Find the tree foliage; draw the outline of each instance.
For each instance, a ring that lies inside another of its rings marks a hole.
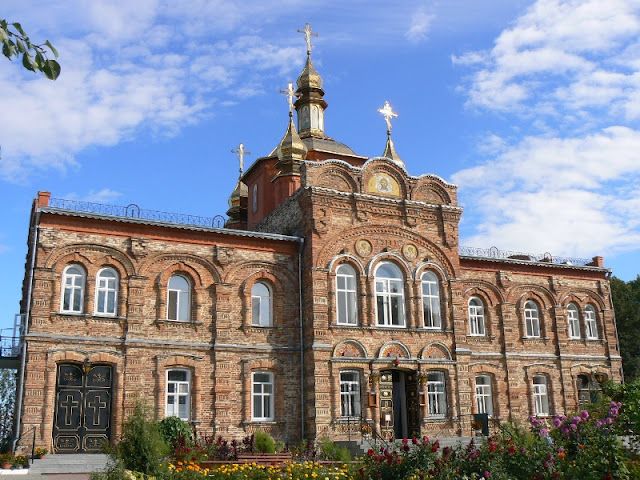
[[[611,284],[612,298],[614,306],[619,340],[625,378],[627,382],[640,378],[640,276],[633,280],[625,282],[615,277],[611,278]]]
[[[48,57],[48,51],[56,58],[58,58],[58,52],[48,39],[42,44],[38,44],[32,43],[19,22],[10,23],[4,19],[0,19],[0,41],[2,44],[2,54],[10,60],[21,57],[24,68],[33,72],[41,72],[49,79],[54,80],[58,78],[61,68],[57,61]]]
[[[16,381],[15,374],[15,370],[9,369],[0,369],[0,452],[8,450],[12,438],[13,430],[13,422],[15,411]]]

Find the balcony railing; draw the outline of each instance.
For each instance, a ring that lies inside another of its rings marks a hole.
[[[499,250],[496,246],[486,249],[464,246],[459,248],[459,252],[461,256],[480,258],[504,260],[512,260],[538,262],[542,262],[561,265],[576,266],[594,266],[592,259],[558,256],[554,256],[549,253],[539,254],[535,254],[513,251],[507,251]]]
[[[0,332],[0,357],[7,358],[14,358],[20,356],[21,344],[21,340],[19,336],[8,335],[4,335],[5,331],[9,331],[13,329],[2,329]]]
[[[206,217],[187,214],[166,212],[140,208],[137,204],[130,204],[126,206],[105,204],[75,200],[71,200],[56,198],[50,198],[48,208],[57,210],[92,214],[127,219],[136,219],[168,224],[193,226],[207,228],[224,228],[225,217],[221,215],[217,215],[212,217]]]

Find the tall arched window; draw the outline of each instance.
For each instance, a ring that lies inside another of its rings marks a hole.
[[[473,297],[469,299],[468,308],[468,313],[470,329],[470,335],[483,336],[486,334],[485,324],[484,305],[481,299]]]
[[[263,282],[256,282],[252,287],[251,291],[252,303],[252,325],[264,327],[272,326],[272,313],[271,288]]]
[[[63,272],[62,285],[61,311],[65,313],[83,313],[84,294],[86,275],[84,269],[79,265],[74,264],[66,267]]]
[[[491,416],[493,415],[493,401],[491,377],[488,375],[480,375],[475,377],[475,395],[476,399],[477,413],[485,413]]]
[[[548,379],[546,375],[535,375],[533,378],[533,389],[532,387],[534,410],[534,415],[541,416],[547,416],[550,414],[548,384]]]
[[[580,330],[579,313],[578,308],[575,303],[570,303],[567,308],[567,315],[569,334],[569,338],[575,339],[580,338]]]
[[[95,313],[99,315],[110,315],[115,316],[117,308],[118,280],[118,276],[115,270],[112,268],[107,267],[100,270],[97,275],[96,282]]]
[[[442,327],[441,312],[440,291],[438,278],[432,271],[427,271],[422,276],[422,294],[423,312],[424,328],[441,329]]]
[[[184,276],[178,275],[172,275],[168,282],[167,301],[167,320],[189,321],[191,317],[191,286],[189,281]]]
[[[525,332],[527,337],[540,337],[540,322],[539,309],[537,304],[533,301],[530,300],[525,303],[524,313],[525,327]]]
[[[337,315],[337,323],[341,325],[357,325],[357,279],[355,270],[349,264],[343,264],[338,267],[336,274]]]
[[[598,332],[596,315],[595,308],[591,305],[587,305],[584,310],[584,318],[586,338],[589,339],[598,339]]]
[[[388,262],[383,262],[377,267],[375,275],[375,283],[377,314],[377,324],[380,326],[405,326],[404,297],[404,278],[401,271],[395,264]]]

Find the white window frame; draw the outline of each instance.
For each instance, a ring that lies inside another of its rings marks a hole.
[[[64,268],[62,278],[62,286],[60,302],[60,309],[61,313],[65,313],[80,314],[84,312],[84,298],[86,286],[86,271],[80,264],[70,264]],[[70,292],[69,297],[69,309],[64,308],[65,293],[68,288]],[[82,272],[81,274],[73,273],[69,273],[70,268],[77,268]],[[79,309],[74,309],[73,306],[78,295],[79,297]],[[67,284],[69,279],[71,280],[71,284]]]
[[[471,297],[468,302],[468,309],[469,331],[471,336],[486,336],[485,304],[481,298],[477,297]],[[473,301],[477,301],[480,305],[472,305]]]
[[[357,292],[358,294],[357,276],[354,268],[350,265],[345,263],[338,266],[336,270],[336,316],[338,325],[343,325],[356,326],[358,323]],[[345,312],[346,319],[341,315],[341,301],[345,307]],[[351,279],[353,283],[353,288],[349,288],[349,280]],[[344,280],[344,287],[340,288],[340,280]],[[346,269],[347,273],[343,273]],[[350,312],[354,312],[352,316]]]
[[[119,276],[117,271],[113,268],[109,267],[101,268],[96,277],[94,312],[95,315],[104,316],[117,316],[118,304]],[[108,311],[109,297],[111,294],[113,297],[113,311]],[[104,304],[102,310],[100,308],[100,303],[99,301],[100,293],[104,293]],[[114,277],[102,277],[105,272],[109,272],[113,273]],[[108,285],[112,280],[113,286]]]
[[[274,421],[275,417],[274,406],[275,391],[274,376],[272,372],[264,371],[254,371],[251,376],[251,419],[255,422],[259,422]],[[268,403],[269,410],[271,414],[270,416],[256,416],[254,405],[256,396],[260,398],[260,404],[264,414],[264,406]],[[255,377],[257,375],[269,375],[269,382],[256,382]],[[263,385],[271,385],[271,392],[264,392]],[[256,391],[256,386],[260,386],[260,392]]]
[[[541,338],[541,331],[540,312],[538,304],[532,300],[526,300],[524,307],[525,335],[528,338]]]
[[[494,415],[493,403],[492,376],[485,374],[475,376],[475,396],[477,412],[478,414],[487,413],[490,417]],[[483,379],[483,383],[478,383],[478,379]]]
[[[361,408],[360,377],[360,372],[356,370],[340,370],[340,402],[341,416],[345,418],[360,418],[362,410]],[[353,377],[349,379],[344,379],[347,375]]]
[[[422,275],[421,281],[422,297],[423,325],[425,329],[442,330],[442,311],[440,295],[440,283],[437,275],[431,271],[425,271]],[[427,305],[430,306],[428,310],[424,307]],[[437,315],[433,314],[437,311]]]
[[[577,305],[574,303],[570,303],[567,307],[568,334],[570,339],[581,339],[579,310]]]
[[[400,268],[395,264],[391,262],[382,262],[377,266],[374,278],[376,324],[378,327],[393,328],[406,328],[405,302],[404,287],[404,276]],[[378,270],[385,265],[390,265],[399,272],[401,278],[382,277],[378,276]],[[399,319],[399,324],[393,324],[392,307],[392,302],[395,298],[399,305],[398,311]],[[383,307],[382,312],[379,311],[378,302],[379,297],[383,302]],[[399,286],[399,292],[391,292],[391,285]],[[378,288],[379,284],[383,287],[380,291]]]
[[[191,417],[191,370],[184,368],[171,368],[166,370],[165,379],[166,386],[165,389],[165,417],[171,416],[175,416],[185,421],[189,421]],[[186,372],[186,381],[169,380],[169,372]],[[187,413],[186,417],[181,417],[179,414],[179,399],[182,397],[186,397],[186,403]],[[170,406],[169,401],[169,397],[173,397],[174,403],[173,402],[174,414],[169,413]],[[170,384],[174,386],[174,392],[169,392],[170,388]],[[186,386],[186,392],[181,392],[181,386]]]
[[[177,274],[171,275],[167,284],[167,301],[166,316],[167,320],[174,321],[188,322],[191,320],[192,312],[192,285],[189,279],[185,275]],[[182,297],[186,296],[181,294],[182,290],[173,288],[170,288],[171,279],[175,277],[179,277],[185,280],[187,284],[186,299]],[[177,292],[176,299],[176,318],[170,318],[170,292]],[[187,318],[180,318],[181,304],[186,301],[188,307],[187,312]]]
[[[428,408],[428,418],[446,418],[448,411],[446,381],[446,374],[442,371],[429,371],[427,374],[427,386]],[[439,377],[436,380],[435,376]]]
[[[273,295],[271,286],[265,282],[261,281],[257,281],[252,285],[251,292],[251,320],[252,326],[259,327],[269,327],[273,326]],[[265,295],[254,294],[254,290],[259,286],[263,286],[267,290],[267,294]],[[256,310],[256,303],[257,305],[257,319],[255,314]],[[265,301],[268,305],[263,309]]]
[[[584,309],[583,315],[585,327],[585,333],[586,339],[591,340],[595,340],[599,339],[598,332],[597,318],[596,311],[594,305],[588,304]]]
[[[547,376],[543,374],[538,374],[533,376],[532,385],[534,415],[539,416],[550,416],[550,410],[549,387],[548,389],[549,380]],[[540,379],[544,380],[541,383]]]

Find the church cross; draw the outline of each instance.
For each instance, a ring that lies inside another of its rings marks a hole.
[[[239,169],[240,175],[242,175],[244,171],[244,159],[245,155],[247,155],[251,154],[251,152],[245,149],[244,144],[240,143],[237,148],[231,150],[231,152],[236,154],[238,158],[239,162]]]
[[[91,400],[87,401],[86,408],[93,410],[93,426],[100,426],[100,414],[101,410],[107,408],[107,404],[99,397],[95,397]]]
[[[309,23],[305,23],[304,29],[300,30],[299,28],[298,32],[304,34],[307,48],[307,55],[311,55],[312,48],[311,37],[317,37],[318,33],[312,31],[312,27]]]
[[[293,102],[293,98],[296,96],[295,92],[293,88],[293,83],[289,82],[287,88],[285,89],[280,90],[280,94],[281,93],[287,96],[288,106],[289,104],[289,110],[290,114],[292,113],[294,106]]]
[[[73,395],[67,395],[65,401],[60,403],[60,406],[65,409],[65,425],[72,425],[71,418],[73,413],[73,409],[79,407],[79,402],[73,398]]]
[[[381,113],[384,118],[387,125],[387,133],[391,133],[392,126],[391,123],[391,119],[398,117],[398,114],[393,111],[389,101],[385,101],[384,106],[377,111]]]

